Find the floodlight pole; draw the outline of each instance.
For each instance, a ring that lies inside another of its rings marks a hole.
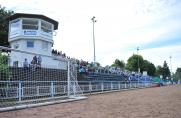
[[[138,61],[138,73],[140,73],[139,61],[139,57],[138,53],[139,51],[139,47],[137,47],[137,51]]]
[[[170,67],[171,75],[170,73],[172,79],[172,63],[171,62],[172,56],[168,57],[170,58]]]
[[[96,65],[96,61],[95,48],[95,40],[94,27],[94,23],[98,21],[95,20],[95,16],[93,16],[91,20],[92,20],[93,24],[93,42],[94,54],[94,58],[93,56],[94,62],[94,67]]]

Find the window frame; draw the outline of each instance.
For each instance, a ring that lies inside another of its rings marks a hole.
[[[42,32],[48,33],[48,34],[53,34],[53,25],[51,23],[47,22],[47,21],[41,20],[41,23],[40,24],[41,24],[41,29],[40,29]],[[49,25],[47,28],[46,25]],[[43,26],[43,24],[46,24]],[[47,31],[45,31],[46,29]],[[50,27],[49,26],[50,26]],[[49,27],[49,28],[48,27]]]
[[[38,30],[39,29],[39,20],[38,19],[33,19],[33,18],[24,18],[22,19],[22,30]],[[26,23],[26,22],[30,22],[30,23]],[[31,23],[31,21],[34,21]],[[26,28],[23,27],[26,26]],[[25,21],[27,21],[25,22]],[[35,22],[33,23],[33,22]],[[24,22],[25,22],[25,23]],[[28,28],[27,27],[28,27]],[[32,27],[33,27],[33,28]]]
[[[10,33],[17,32],[19,29],[20,31],[20,26],[21,22],[20,24],[20,19],[16,19],[10,22],[10,27],[9,25],[10,29]],[[15,25],[17,25],[15,30],[12,30],[12,26]]]
[[[32,40],[28,40],[26,43],[26,47],[29,48],[34,48],[34,41]],[[31,43],[33,44],[31,45],[29,44],[28,46],[28,42]]]

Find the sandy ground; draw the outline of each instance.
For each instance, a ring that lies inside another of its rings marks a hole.
[[[88,99],[80,101],[65,103],[39,107],[13,111],[5,112],[0,113],[0,118],[181,118],[181,85],[176,85],[172,86],[152,88],[134,90],[121,92],[117,92],[88,96]]]

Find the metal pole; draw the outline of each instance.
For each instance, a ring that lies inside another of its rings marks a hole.
[[[170,66],[171,76],[172,74],[172,66],[171,59],[172,57],[170,55]]]
[[[104,87],[104,83],[102,81],[101,85],[101,89],[103,93]]]
[[[170,56],[170,72],[171,70],[170,78],[172,83],[173,83],[172,72],[172,65],[171,60],[172,56]]]
[[[91,93],[92,92],[92,88],[91,81],[89,83],[89,92]]]
[[[138,61],[138,84],[139,82],[139,78],[140,80],[139,75],[140,71],[139,62],[139,54],[138,56],[139,47],[137,47],[137,51]]]
[[[67,66],[68,71],[67,72],[68,76],[67,85],[68,83],[67,88],[68,86],[67,91],[68,89],[67,94],[69,98],[70,96],[70,61],[68,61],[68,68]]]
[[[50,87],[51,91],[50,89],[51,93],[51,97],[54,97],[54,85],[52,80],[51,82],[51,89]]]
[[[95,22],[93,20],[93,41],[94,53],[94,65],[96,61],[95,50],[95,39],[94,28],[94,24]]]
[[[91,19],[93,23],[93,42],[94,54],[94,67],[96,63],[96,61],[95,48],[95,38],[94,27],[94,23],[98,21],[95,20],[95,16],[94,15],[92,19]]]
[[[19,82],[18,93],[18,97],[20,102],[22,99],[22,84],[23,83]]]
[[[139,54],[138,56],[139,47],[137,47],[137,51],[138,59],[138,73],[140,73],[139,60]]]

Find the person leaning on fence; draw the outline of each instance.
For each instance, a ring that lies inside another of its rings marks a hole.
[[[37,64],[37,58],[38,57],[34,56],[32,61],[33,61],[34,64]]]
[[[37,58],[38,57],[34,56],[31,62],[31,66],[30,66],[33,71],[36,69],[37,65]]]

